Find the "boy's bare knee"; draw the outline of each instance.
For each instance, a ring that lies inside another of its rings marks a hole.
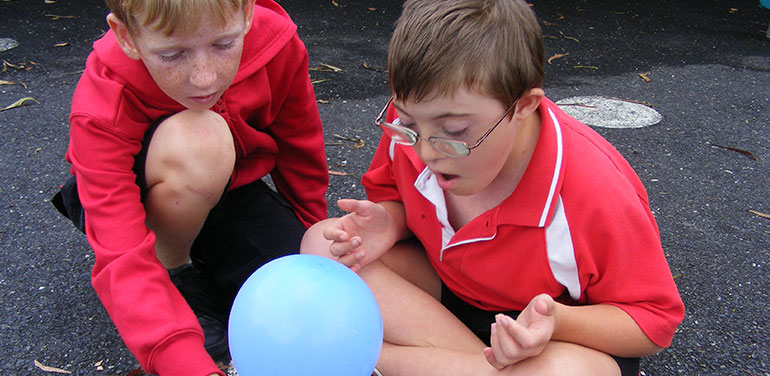
[[[331,254],[329,248],[331,244],[331,241],[324,238],[323,234],[324,228],[338,218],[328,218],[330,219],[323,220],[312,225],[305,233],[301,241],[300,250],[300,254],[310,254],[317,255],[329,258],[334,258]]]
[[[601,375],[610,376],[620,375],[620,370],[613,358],[607,354],[599,351],[571,343],[552,341],[546,347],[540,355],[516,364],[508,369],[511,375],[539,375],[548,376],[565,374],[565,370],[570,370],[569,375],[584,375],[597,376]]]
[[[173,155],[184,156],[186,161],[195,161],[197,166],[216,164],[224,164],[231,168],[235,156],[232,136],[227,123],[220,115],[211,111],[192,111],[188,110],[179,113],[169,118],[161,125],[168,134],[163,137],[164,145]]]
[[[161,182],[177,184],[181,187],[192,186],[205,190],[210,186],[215,191],[224,186],[232,173],[235,160],[235,155],[233,139],[226,121],[218,114],[211,111],[192,111],[188,110],[176,114],[168,118],[161,123],[153,136],[148,152],[145,171],[148,187]]]

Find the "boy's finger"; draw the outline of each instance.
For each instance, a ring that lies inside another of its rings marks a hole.
[[[504,333],[504,329],[500,327],[497,323],[493,323],[491,329],[491,335],[490,342],[494,357],[499,365],[504,367],[506,365],[511,363],[509,355],[510,349],[506,348],[506,344],[504,342],[504,338],[510,338]]]
[[[483,353],[484,353],[486,359],[490,365],[499,370],[503,369],[505,367],[499,363],[496,358],[495,358],[493,349],[491,347],[487,347],[483,349]]]
[[[520,346],[515,337],[517,327],[511,327],[509,322],[505,320],[510,318],[510,317],[500,314],[496,316],[497,340],[500,346],[500,352],[502,353],[506,360],[517,358],[519,355]]]
[[[381,207],[373,202],[366,200],[342,199],[338,201],[338,206],[349,213],[354,213],[362,217],[369,217],[375,215]]]
[[[351,242],[339,242],[335,241],[330,245],[329,250],[332,255],[336,257],[341,257],[352,253],[355,248]]]
[[[490,362],[496,368],[503,366],[500,361],[500,348],[501,346],[499,342],[496,325],[495,323],[491,324],[490,346],[491,352],[488,357],[488,359],[494,359],[494,363]]]
[[[356,255],[352,253],[347,253],[349,254],[345,254],[342,256],[337,258],[336,260],[346,266],[352,269],[352,267],[358,263],[359,261],[356,256]]]
[[[343,242],[348,241],[348,233],[335,225],[324,227],[323,231],[323,235],[325,239],[330,240],[336,242]]]
[[[532,328],[526,328],[524,327],[516,321],[511,319],[510,322],[506,320],[504,325],[507,331],[518,348],[525,349],[529,349],[537,347],[541,344],[541,338],[544,332],[541,330],[532,330]]]
[[[356,210],[360,205],[360,201],[359,200],[351,199],[341,199],[337,201],[337,204],[339,208],[346,212],[355,212]]]
[[[511,336],[515,338],[519,332],[523,331],[525,328],[515,320],[509,316],[502,314],[498,314],[496,317],[496,321],[503,330]]]

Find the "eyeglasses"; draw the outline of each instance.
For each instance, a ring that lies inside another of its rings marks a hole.
[[[468,156],[473,148],[477,148],[506,117],[507,117],[518,101],[518,96],[501,118],[478,139],[471,147],[466,142],[433,136],[427,139],[433,147],[438,151],[449,157],[461,157]],[[393,123],[384,121],[387,111],[393,100],[392,96],[374,121],[377,126],[381,127],[385,134],[398,144],[409,146],[415,145],[421,138],[417,132],[411,129],[400,125],[400,118]]]

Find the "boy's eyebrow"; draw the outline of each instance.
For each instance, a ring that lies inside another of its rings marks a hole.
[[[160,51],[177,48],[184,45],[184,43],[180,43],[176,38],[168,38],[170,39],[167,43],[159,44],[148,49],[154,51]],[[239,29],[233,29],[224,32],[216,36],[215,40],[230,38],[234,38],[238,36],[242,31]],[[184,39],[183,37],[180,39]]]
[[[464,113],[460,113],[446,112],[444,113],[443,113],[433,117],[433,119],[440,119],[456,117],[469,117],[473,115],[474,114]],[[411,115],[400,106],[394,102],[390,102],[399,112],[403,114],[411,117]]]

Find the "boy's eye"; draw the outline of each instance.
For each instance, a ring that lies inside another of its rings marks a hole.
[[[464,129],[456,130],[457,131],[444,130],[444,134],[450,138],[458,139],[461,138],[467,134],[468,128],[462,128]]]
[[[228,41],[230,42],[222,43],[218,43],[213,46],[218,49],[225,50],[230,48],[234,46],[234,41]]]
[[[407,123],[401,122],[397,125],[399,125],[412,131],[419,135],[419,132],[417,131],[415,123]]]
[[[160,60],[164,61],[165,62],[170,62],[175,60],[179,58],[182,54],[181,50],[180,52],[175,52],[166,54],[162,54],[158,55]]]

